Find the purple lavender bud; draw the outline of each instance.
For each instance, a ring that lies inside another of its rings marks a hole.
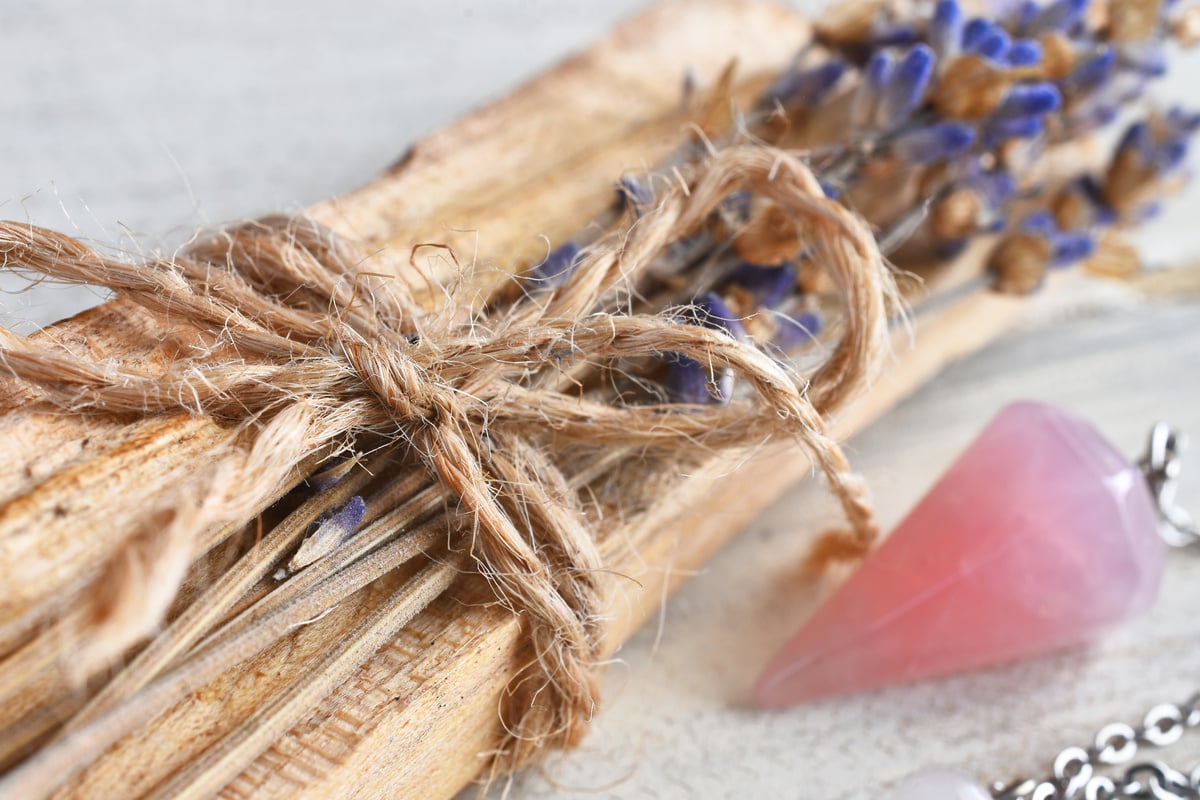
[[[934,248],[934,253],[935,257],[941,260],[947,260],[956,258],[966,250],[970,239],[965,237],[956,239],[942,240],[937,241]]]
[[[1167,114],[1167,121],[1170,126],[1181,134],[1191,134],[1200,129],[1200,113],[1189,113],[1178,107],[1173,107]]]
[[[882,26],[877,25],[877,30],[872,33],[871,44],[876,47],[900,46],[912,44],[919,39],[918,31],[914,25],[908,22],[893,21],[886,25]]]
[[[819,314],[813,311],[805,311],[793,315],[783,314],[776,314],[777,328],[770,342],[784,352],[791,351],[808,344],[815,339],[822,329],[822,319]]]
[[[895,61],[888,50],[878,50],[870,58],[863,70],[863,79],[858,86],[853,103],[853,119],[855,127],[872,125],[878,107],[895,69]]]
[[[319,520],[315,528],[305,539],[288,563],[283,575],[294,573],[332,553],[356,532],[365,518],[366,504],[362,496],[353,496],[344,506]]]
[[[885,50],[875,51],[869,60],[865,68],[865,82],[871,86],[874,91],[881,93],[890,80],[895,66],[895,60],[889,51]]]
[[[977,17],[971,19],[966,25],[963,32],[962,43],[963,49],[973,49],[979,41],[989,33],[995,27],[994,23],[982,18]]]
[[[1046,82],[1039,82],[1014,86],[1008,91],[1003,100],[992,114],[992,119],[996,121],[1005,121],[1026,118],[1037,118],[1059,109],[1062,105],[1062,95],[1054,84]]]
[[[964,26],[964,16],[957,0],[940,0],[935,7],[930,24],[928,37],[930,44],[938,58],[944,62],[958,55],[962,42]]]
[[[922,165],[950,159],[966,151],[975,142],[975,131],[969,124],[955,122],[941,122],[912,129],[896,137],[892,142],[892,151],[895,156],[903,160]]]
[[[351,536],[361,525],[366,513],[366,504],[364,498],[356,495],[351,498],[344,506],[320,522],[312,537],[327,538],[331,541],[343,542]]]
[[[1156,168],[1160,174],[1166,174],[1180,166],[1186,158],[1188,150],[1188,139],[1181,136],[1169,139],[1161,143],[1155,152],[1154,163]]]
[[[982,35],[977,37],[971,45],[965,45],[964,50],[998,62],[1004,59],[1011,45],[1011,39],[1007,32],[998,26],[992,24]]]
[[[701,298],[693,302],[694,314],[694,322],[714,330],[724,331],[735,339],[745,338],[748,334],[740,319],[717,293],[710,291]]]
[[[1020,39],[1013,42],[1008,51],[1005,59],[1010,66],[1017,67],[1033,66],[1041,63],[1044,53],[1042,46],[1039,41],[1027,39]]]
[[[746,263],[741,263],[731,271],[727,278],[728,282],[746,292],[758,307],[775,308],[795,290],[798,270],[794,262],[786,261],[777,266],[762,266]]]
[[[1022,232],[1043,237],[1049,237],[1057,233],[1057,225],[1052,214],[1048,211],[1042,210],[1027,215],[1021,222],[1019,227]]]
[[[654,203],[654,195],[650,186],[631,175],[624,175],[617,184],[618,195],[625,205],[637,213]]]
[[[1039,35],[1055,31],[1068,31],[1080,22],[1088,7],[1088,0],[1055,0],[1037,13],[1029,24],[1029,30],[1024,32],[1028,35]]]
[[[743,224],[749,221],[753,196],[750,192],[740,191],[727,195],[720,203],[720,213],[727,218]]]
[[[668,369],[666,384],[667,393],[672,402],[699,405],[714,403],[726,404],[732,395],[733,381],[732,373],[726,370],[719,370],[714,376],[708,366],[688,357],[676,354],[667,357]],[[716,397],[710,390],[710,386],[716,393]]]
[[[1075,185],[1092,207],[1092,221],[1097,225],[1104,227],[1114,225],[1118,220],[1119,216],[1116,210],[1109,206],[1104,196],[1103,188],[1095,175],[1085,175],[1078,179]]]
[[[1071,94],[1085,94],[1092,91],[1108,81],[1113,72],[1116,61],[1116,56],[1113,49],[1105,47],[1095,54],[1082,61],[1069,75],[1062,79],[1061,86],[1064,93]]]
[[[1069,118],[1072,125],[1075,129],[1091,130],[1104,127],[1115,121],[1119,115],[1119,108],[1109,103],[1096,101],[1087,103],[1082,107],[1072,110]]]
[[[1162,211],[1162,203],[1158,200],[1154,200],[1143,204],[1136,211],[1136,223],[1147,222],[1158,217]]]
[[[981,173],[971,181],[973,186],[992,207],[1000,206],[1015,195],[1018,187],[1015,178],[1007,172],[1000,169]]]
[[[1022,0],[1015,11],[1012,29],[1026,36],[1031,35],[1031,30],[1035,20],[1041,9],[1040,5],[1034,0]]]
[[[579,245],[573,241],[568,241],[550,252],[544,260],[533,268],[530,274],[531,277],[547,286],[554,286],[559,285],[566,280],[581,261],[581,251]]]
[[[891,80],[896,67],[896,61],[889,50],[881,50],[874,53],[865,66],[863,86],[876,98],[881,97]]]
[[[1011,139],[1030,139],[1040,137],[1044,131],[1044,124],[1042,118],[1030,116],[1009,119],[995,118],[988,121],[984,128],[984,143],[987,148],[992,149]]]
[[[1134,153],[1140,162],[1148,163],[1153,157],[1155,147],[1152,133],[1147,123],[1143,121],[1138,121],[1129,126],[1119,142],[1116,149],[1118,155],[1129,153]]]
[[[1123,46],[1120,53],[1120,62],[1123,67],[1134,71],[1146,78],[1156,78],[1165,75],[1167,71],[1167,61],[1165,47],[1161,41],[1151,40],[1146,42],[1128,43]]]
[[[763,93],[759,100],[760,107],[773,107],[777,102],[786,107],[815,108],[827,98],[848,69],[847,63],[839,58],[833,58],[812,68],[802,70],[796,69],[788,70],[774,80]]]
[[[823,180],[819,182],[822,190],[826,197],[832,199],[837,200],[840,196],[840,192],[837,186],[827,181]]]
[[[1086,232],[1068,232],[1064,233],[1054,233],[1049,236],[1053,249],[1051,264],[1058,267],[1068,266],[1086,258],[1094,252],[1095,246],[1094,238]]]
[[[932,50],[924,44],[918,44],[910,49],[896,67],[880,100],[877,119],[882,127],[889,128],[906,119],[921,101],[933,72],[936,58]]]

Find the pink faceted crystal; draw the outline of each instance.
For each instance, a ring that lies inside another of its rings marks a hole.
[[[1087,423],[1057,408],[1033,403],[1016,403],[1003,410],[876,552],[781,650],[758,680],[755,696],[764,707],[779,707],[845,693],[949,674],[1082,644],[1103,629],[1148,608],[1156,596],[1164,565],[1164,546],[1157,533],[1157,511],[1141,474]]]

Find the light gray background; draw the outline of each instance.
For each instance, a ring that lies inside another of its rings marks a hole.
[[[198,227],[276,210],[296,209],[364,182],[401,154],[408,143],[583,46],[639,2],[524,2],[236,2],[170,3],[133,0],[105,3],[75,2],[0,3],[0,216],[63,229],[132,251],[174,248]],[[518,782],[514,796],[870,798],[877,788],[926,765],[948,764],[991,778],[1035,768],[1109,719],[1130,719],[1157,700],[1180,699],[1200,683],[1200,559],[1179,554],[1172,562],[1163,599],[1152,615],[1117,632],[1094,649],[965,677],[768,715],[745,708],[746,690],[756,670],[827,589],[789,578],[808,535],[835,521],[832,506],[814,484],[800,488],[767,514],[668,604],[661,619],[624,648],[606,680],[607,704],[581,750]],[[1152,420],[1162,416],[1200,432],[1200,308],[1193,303],[1145,304],[1122,292],[1098,287],[1083,302],[1040,309],[1023,332],[953,368],[853,443],[855,462],[871,479],[884,519],[893,523],[1006,400],[1032,396],[1057,401],[1091,417],[1132,453]],[[1200,256],[1200,193],[1193,187],[1139,238],[1152,263],[1174,263]],[[95,292],[42,288],[33,294],[0,294],[6,322],[26,331],[96,300]],[[1176,75],[1159,96],[1184,98],[1200,76],[1195,57],[1176,58]],[[1184,493],[1200,505],[1199,462]],[[22,286],[7,274],[0,287]]]

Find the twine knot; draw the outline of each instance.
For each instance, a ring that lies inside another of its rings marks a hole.
[[[133,265],[101,255],[67,236],[15,223],[0,223],[0,256],[6,266],[26,268],[67,281],[104,286],[167,322],[187,324],[205,336],[210,347],[155,374],[129,362],[89,361],[47,341],[0,334],[0,364],[46,399],[76,411],[113,414],[204,413],[231,419],[288,453],[291,465],[366,433],[404,440],[467,516],[467,546],[500,598],[525,620],[535,666],[513,683],[506,719],[510,767],[527,762],[548,746],[574,744],[585,729],[597,698],[595,667],[603,652],[604,564],[562,454],[548,443],[667,452],[753,447],[775,435],[797,439],[830,482],[863,542],[874,534],[869,507],[838,446],[826,435],[824,417],[868,381],[887,351],[887,322],[894,296],[892,279],[866,223],[826,195],[806,165],[790,155],[766,147],[738,146],[719,152],[666,189],[629,229],[595,247],[557,286],[523,295],[506,306],[479,310],[450,285],[435,299],[417,297],[412,282],[365,271],[371,254],[308,218],[271,217],[233,227],[194,244],[178,257]],[[808,380],[750,342],[664,313],[633,314],[622,299],[670,243],[704,230],[719,202],[738,190],[765,197],[794,222],[799,241],[831,278],[845,308],[840,339]],[[737,375],[743,388],[728,406],[620,405],[596,391],[579,393],[571,372],[673,354]]]
[[[423,421],[432,425],[451,414],[457,405],[451,391],[442,385],[406,351],[412,345],[342,341],[342,350],[348,363],[364,386],[372,392],[382,406],[393,414],[397,421]]]

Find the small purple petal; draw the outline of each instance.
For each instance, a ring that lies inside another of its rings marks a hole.
[[[945,260],[955,258],[962,254],[966,249],[970,240],[966,237],[955,239],[938,241],[935,246],[935,256],[940,259]]]
[[[1141,163],[1149,163],[1153,158],[1155,146],[1153,136],[1147,123],[1141,121],[1130,124],[1117,146],[1116,150],[1117,154],[1134,153]]]
[[[1009,172],[1001,170],[993,170],[986,172],[982,172],[971,181],[972,186],[982,195],[990,206],[1000,206],[1015,195],[1018,189],[1016,180]]]
[[[1110,48],[1103,48],[1097,53],[1082,61],[1069,75],[1062,79],[1061,86],[1064,93],[1073,94],[1085,94],[1095,89],[1107,81],[1113,72],[1116,61],[1115,52]]]
[[[1029,214],[1022,221],[1020,225],[1020,230],[1026,233],[1046,237],[1054,235],[1057,230],[1057,226],[1053,216],[1049,211],[1044,210]]]
[[[733,312],[721,297],[714,292],[709,292],[693,303],[695,322],[711,329],[723,331],[736,339],[746,338],[747,334],[740,317]]]
[[[1034,0],[1023,0],[1018,6],[1014,15],[1013,29],[1026,36],[1031,35],[1031,30],[1036,19],[1041,9],[1040,5]]]
[[[945,62],[959,54],[963,37],[964,19],[961,7],[956,0],[939,0],[936,6],[930,23],[929,36],[930,44],[939,59]]]
[[[1039,35],[1055,31],[1067,31],[1074,27],[1082,18],[1088,8],[1088,0],[1056,0],[1040,10],[1029,25],[1030,29],[1026,34],[1033,35]]]
[[[796,286],[797,268],[794,262],[786,261],[777,266],[760,266],[741,262],[728,276],[728,281],[748,293],[758,307],[775,308],[792,293]]]
[[[751,193],[744,191],[739,191],[726,196],[720,203],[720,214],[724,219],[743,224],[749,221],[753,197]]]
[[[779,103],[786,107],[815,108],[823,102],[848,70],[848,65],[842,59],[834,58],[814,67],[802,70],[789,70],[778,77],[769,85],[759,101],[760,107],[769,107]]]
[[[581,250],[578,244],[573,241],[568,241],[550,252],[543,262],[535,266],[531,272],[531,277],[548,285],[552,286],[560,284],[568,278],[573,270],[581,262]]]
[[[811,311],[805,311],[794,315],[780,314],[776,316],[777,327],[771,343],[785,352],[791,351],[808,344],[818,336],[822,328],[822,319],[818,313]]]
[[[364,498],[356,495],[351,498],[344,506],[322,521],[318,526],[310,538],[332,541],[339,543],[343,542],[353,534],[361,525],[366,513],[366,504]]]
[[[667,357],[668,367],[666,389],[671,402],[700,405],[717,402],[723,404],[728,402],[732,393],[732,374],[727,371],[718,372],[715,383],[709,379],[714,377],[707,366],[688,357],[676,354]],[[715,389],[716,396],[712,395]]]
[[[932,50],[926,45],[920,44],[911,48],[905,55],[897,66],[881,98],[877,121],[885,128],[890,128],[908,117],[921,101],[931,78],[936,60]]]
[[[1146,222],[1156,218],[1162,213],[1162,205],[1161,201],[1153,200],[1142,205],[1136,211],[1137,217],[1136,222]]]
[[[883,25],[876,25],[877,29],[872,33],[871,44],[877,47],[898,46],[913,44],[919,38],[917,29],[911,23],[894,21]]]
[[[636,212],[653,204],[655,195],[649,185],[630,175],[625,175],[619,181],[617,187],[618,194],[623,200],[625,204]]]
[[[1081,107],[1072,110],[1069,117],[1071,124],[1075,130],[1092,130],[1105,127],[1115,121],[1119,115],[1119,107],[1103,102],[1088,102]]]
[[[996,27],[995,24],[988,20],[976,17],[971,19],[966,25],[963,33],[962,42],[963,49],[973,49],[977,43]]]
[[[1167,56],[1162,41],[1153,41],[1127,44],[1120,51],[1120,61],[1122,66],[1133,70],[1148,78],[1156,78],[1165,75],[1167,71]]]
[[[992,24],[982,35],[978,37],[969,45],[964,46],[965,51],[974,53],[994,61],[999,61],[1003,60],[1011,46],[1011,37],[1001,28]]]
[[[1185,161],[1188,150],[1188,140],[1182,136],[1164,141],[1157,149],[1154,160],[1155,166],[1160,174],[1165,174],[1175,169]]]
[[[867,64],[865,70],[866,83],[876,92],[881,93],[890,81],[895,67],[895,60],[888,50],[880,50],[873,54]]]
[[[900,159],[923,165],[952,158],[966,151],[975,142],[975,130],[968,124],[955,122],[943,122],[913,129],[898,136],[892,141],[892,152]]]
[[[1081,232],[1054,233],[1050,238],[1053,247],[1052,266],[1067,266],[1086,258],[1094,252],[1095,244],[1094,238],[1089,234]]]
[[[1040,117],[1020,117],[1012,119],[997,119],[989,120],[984,129],[984,145],[990,149],[998,146],[1004,142],[1013,139],[1031,139],[1040,136],[1044,131],[1044,123]]]
[[[854,125],[871,125],[882,97],[892,77],[896,63],[888,50],[875,51],[864,68],[864,76],[856,92],[853,105]]]
[[[362,496],[353,496],[344,506],[319,521],[312,533],[307,536],[288,563],[285,574],[293,573],[329,555],[359,529],[365,517],[366,504]]]
[[[1056,110],[1062,106],[1062,96],[1057,87],[1047,82],[1038,82],[1024,85],[1017,85],[1012,87],[992,115],[993,121],[1012,120],[1030,117],[1038,117]]]
[[[1009,65],[1016,67],[1033,66],[1040,63],[1045,55],[1042,46],[1037,40],[1021,39],[1014,42],[1007,52],[1006,60]]]
[[[1182,134],[1190,134],[1200,130],[1200,113],[1189,113],[1178,107],[1174,107],[1167,113],[1167,120],[1171,127]]]
[[[1109,226],[1114,224],[1118,221],[1119,215],[1116,210],[1107,204],[1101,184],[1095,176],[1087,175],[1079,179],[1077,185],[1083,194],[1092,205],[1095,223],[1101,226]]]

